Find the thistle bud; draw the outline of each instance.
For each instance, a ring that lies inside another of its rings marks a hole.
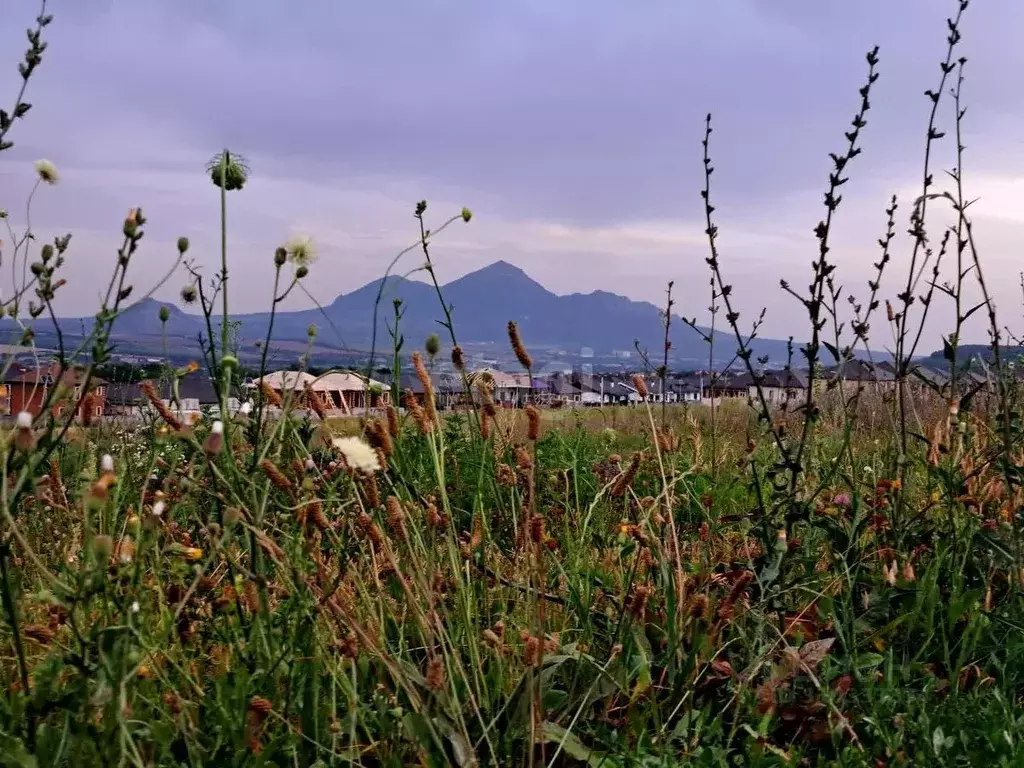
[[[295,273],[295,277],[300,280],[306,277],[309,271],[307,267],[303,265],[301,265],[296,268]]]
[[[33,417],[31,413],[27,411],[21,411],[17,417],[17,427],[15,431],[14,442],[15,448],[22,452],[30,452],[35,445],[35,436],[32,430]]]
[[[159,318],[161,323],[165,323],[169,320],[170,316],[170,309],[166,305],[162,305],[159,310]]]
[[[54,256],[54,247],[50,244],[45,244],[41,250],[41,258],[44,263]]]
[[[282,247],[278,247],[275,251],[274,258],[274,263],[276,267],[282,267],[285,265],[287,258],[287,253],[286,249]]]
[[[471,210],[467,207],[463,207],[461,212],[461,216],[464,222],[468,223],[472,219],[472,214]]]
[[[190,245],[188,237],[179,237],[177,241],[177,246],[178,252],[182,255],[186,253]]]
[[[213,423],[210,434],[204,444],[204,451],[210,458],[219,454],[223,447],[223,434],[224,426],[222,421],[218,420]]]

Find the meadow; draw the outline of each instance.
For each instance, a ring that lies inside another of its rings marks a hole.
[[[755,376],[751,398],[722,403],[547,411],[496,409],[486,381],[464,369],[457,321],[438,289],[438,316],[446,333],[422,352],[408,349],[393,318],[393,361],[417,373],[427,393],[422,403],[393,391],[396,405],[343,423],[289,415],[303,399],[260,390],[236,414],[186,424],[149,389],[149,417],[142,426],[75,419],[95,368],[112,359],[111,334],[121,312],[155,285],[132,291],[131,274],[148,222],[137,207],[122,221],[108,289],[87,342],[58,350],[58,361],[86,371],[82,388],[51,387],[39,412],[17,413],[0,446],[0,766],[407,766],[1023,765],[1024,753],[1024,567],[1020,513],[1024,497],[1022,395],[986,285],[960,174],[939,194],[928,153],[943,119],[959,133],[964,62],[957,53],[964,2],[957,2],[931,106],[921,197],[910,202],[908,254],[895,256],[896,201],[887,209],[876,279],[848,304],[829,247],[831,221],[841,213],[839,190],[856,159],[880,59],[870,51],[859,109],[829,172],[807,295],[795,293],[809,314],[793,363],[808,369],[812,387],[769,404],[718,246],[712,199],[711,117],[703,146],[712,321],[735,333],[737,365]],[[210,374],[224,403],[239,393],[239,366],[229,323],[230,248],[225,224],[218,274],[203,274],[182,237],[174,277],[186,276],[181,298],[201,310],[208,329],[196,366],[163,368],[164,380]],[[4,258],[25,276],[2,294],[26,344],[51,310],[71,236],[41,245],[8,217]],[[843,381],[842,366],[869,345],[871,322],[893,330],[896,380],[885,387]],[[412,249],[436,287],[444,229],[471,223],[468,208],[432,224],[421,201]],[[461,371],[471,407],[453,412],[436,409],[425,359],[440,354]],[[313,270],[311,241],[295,240],[267,252],[278,270],[274,296],[286,294]],[[913,376],[923,324],[944,323],[949,379],[940,384]],[[243,194],[250,170],[239,156],[225,149],[206,168],[225,222],[230,194]],[[969,375],[956,350],[971,315],[990,331],[990,354]],[[0,112],[0,150],[32,119],[23,87],[11,112]],[[26,87],[45,56],[45,4],[20,67]],[[523,370],[533,369],[529,343],[510,322],[509,344]],[[60,180],[56,167],[36,163],[39,193]],[[954,223],[928,228],[928,210],[951,207]],[[668,344],[653,362],[654,375],[667,375]]]

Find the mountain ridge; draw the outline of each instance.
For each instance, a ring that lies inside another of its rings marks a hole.
[[[451,310],[458,341],[463,345],[507,345],[507,322],[515,320],[526,343],[539,355],[542,350],[568,357],[586,357],[619,354],[633,350],[635,340],[660,360],[665,330],[659,306],[602,289],[584,293],[555,294],[509,261],[500,260],[445,283],[440,290]],[[319,327],[317,344],[341,350],[346,348],[368,350],[373,334],[373,312],[382,284],[384,288],[377,311],[377,349],[390,347],[388,326],[393,323],[393,298],[401,299],[400,334],[417,347],[428,334],[442,331],[439,321],[445,317],[432,284],[399,276],[376,279],[348,293],[339,295],[324,307],[276,313],[271,343],[305,343],[311,323]],[[195,344],[206,328],[204,317],[186,312],[174,304],[147,298],[127,308],[115,323],[113,336],[116,343],[146,346],[171,339]],[[674,315],[671,331],[673,360],[701,365],[708,362],[708,346],[699,334]],[[270,314],[260,312],[233,315],[246,346],[266,337]],[[757,338],[750,344],[755,356],[768,356],[773,364],[785,363],[787,341]],[[736,352],[733,334],[716,331],[714,346],[725,362]],[[78,332],[80,327],[92,328],[93,318],[59,318],[60,329]],[[171,313],[165,323],[159,319],[159,308],[166,305]],[[41,324],[37,333],[44,333],[50,323]]]

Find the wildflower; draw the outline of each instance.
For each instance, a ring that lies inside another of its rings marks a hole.
[[[307,458],[305,462],[305,469],[310,472],[315,471],[316,465],[312,458]]]
[[[349,469],[355,472],[373,473],[380,469],[379,458],[373,448],[361,439],[356,437],[335,438],[332,442],[333,447],[341,453]]]
[[[153,516],[157,517],[161,517],[166,507],[165,503],[162,501],[158,501],[153,505],[152,512]]]
[[[112,456],[108,454],[106,454],[101,457],[100,468],[102,473],[106,474],[114,472],[114,462]]]
[[[197,298],[197,291],[194,285],[186,285],[181,289],[180,296],[183,303],[187,304],[191,304],[195,302]]]
[[[130,608],[132,614],[137,614],[140,612],[140,605],[138,601],[133,601]]]
[[[298,267],[307,267],[311,264],[316,261],[317,255],[312,239],[308,236],[304,235],[295,235],[284,245],[288,258],[292,264]]]
[[[849,506],[852,501],[850,494],[846,493],[841,493],[836,495],[833,499],[833,503],[840,506]]]
[[[251,401],[247,401],[242,403],[239,409],[239,413],[243,416],[250,416],[253,407]]]
[[[34,166],[40,181],[50,185],[56,185],[60,179],[59,173],[56,167],[51,161],[44,159],[40,159],[35,162]]]

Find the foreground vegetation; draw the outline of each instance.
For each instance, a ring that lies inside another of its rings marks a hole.
[[[264,416],[268,406],[290,411],[301,403],[267,390],[229,419],[185,425],[151,392],[152,420],[144,429],[75,424],[54,408],[91,395],[51,388],[41,415],[22,414],[3,442],[0,557],[0,765],[591,765],[1019,765],[1024,751],[1024,566],[1020,539],[1024,457],[1020,400],[974,244],[958,169],[950,193],[937,194],[926,164],[922,197],[912,203],[909,278],[884,297],[897,204],[891,206],[876,278],[845,324],[827,240],[847,167],[856,157],[878,59],[872,51],[860,110],[830,177],[809,294],[797,296],[808,310],[808,342],[802,351],[813,382],[804,395],[771,409],[759,387],[750,402],[708,407],[646,405],[544,418],[538,410],[495,410],[485,381],[463,378],[474,407],[451,415],[435,410],[423,356],[412,358],[428,397],[342,424]],[[219,275],[206,280],[181,239],[178,259],[190,276],[181,296],[198,303],[208,323],[202,358],[225,403],[237,390],[238,368],[228,317],[226,229]],[[27,266],[24,281],[4,293],[12,316],[50,317],[69,236],[40,249],[12,228],[6,257]],[[58,351],[67,366],[84,360],[89,376],[110,359],[110,331],[132,292],[127,276],[147,221],[135,208],[126,219],[109,289],[87,345]],[[897,381],[886,389],[815,381],[825,350],[841,365],[868,342],[869,321],[883,302],[896,344]],[[947,297],[954,329],[945,338],[951,381],[929,387],[911,375],[919,330]],[[719,257],[710,194],[709,117],[705,188],[713,308],[735,333],[739,364],[757,375]],[[992,340],[988,381],[961,375],[958,340],[970,316],[987,320]],[[309,273],[312,245],[299,239],[273,253],[281,297]],[[931,104],[938,107],[951,83],[957,136],[960,122],[959,14],[949,24],[949,48]],[[249,168],[225,150],[207,168],[226,212],[227,194],[244,188]],[[432,230],[419,203],[417,248],[433,280],[432,244],[445,227],[472,218],[466,209]],[[956,218],[933,251],[925,225],[928,202],[950,202]],[[438,291],[446,354],[461,369],[456,323]],[[45,6],[21,69],[26,84],[42,58]],[[14,111],[0,114],[0,146],[28,109],[21,93]],[[397,364],[404,359],[400,302],[388,324]],[[525,370],[533,365],[527,346],[510,323],[510,345]],[[57,183],[56,168],[40,162],[40,184]],[[964,298],[972,280],[983,297],[976,308]],[[174,380],[199,372],[167,367],[161,374]],[[940,280],[942,258],[955,263],[950,281]],[[928,148],[941,137],[933,110]],[[440,340],[430,339],[428,358],[442,353]]]

